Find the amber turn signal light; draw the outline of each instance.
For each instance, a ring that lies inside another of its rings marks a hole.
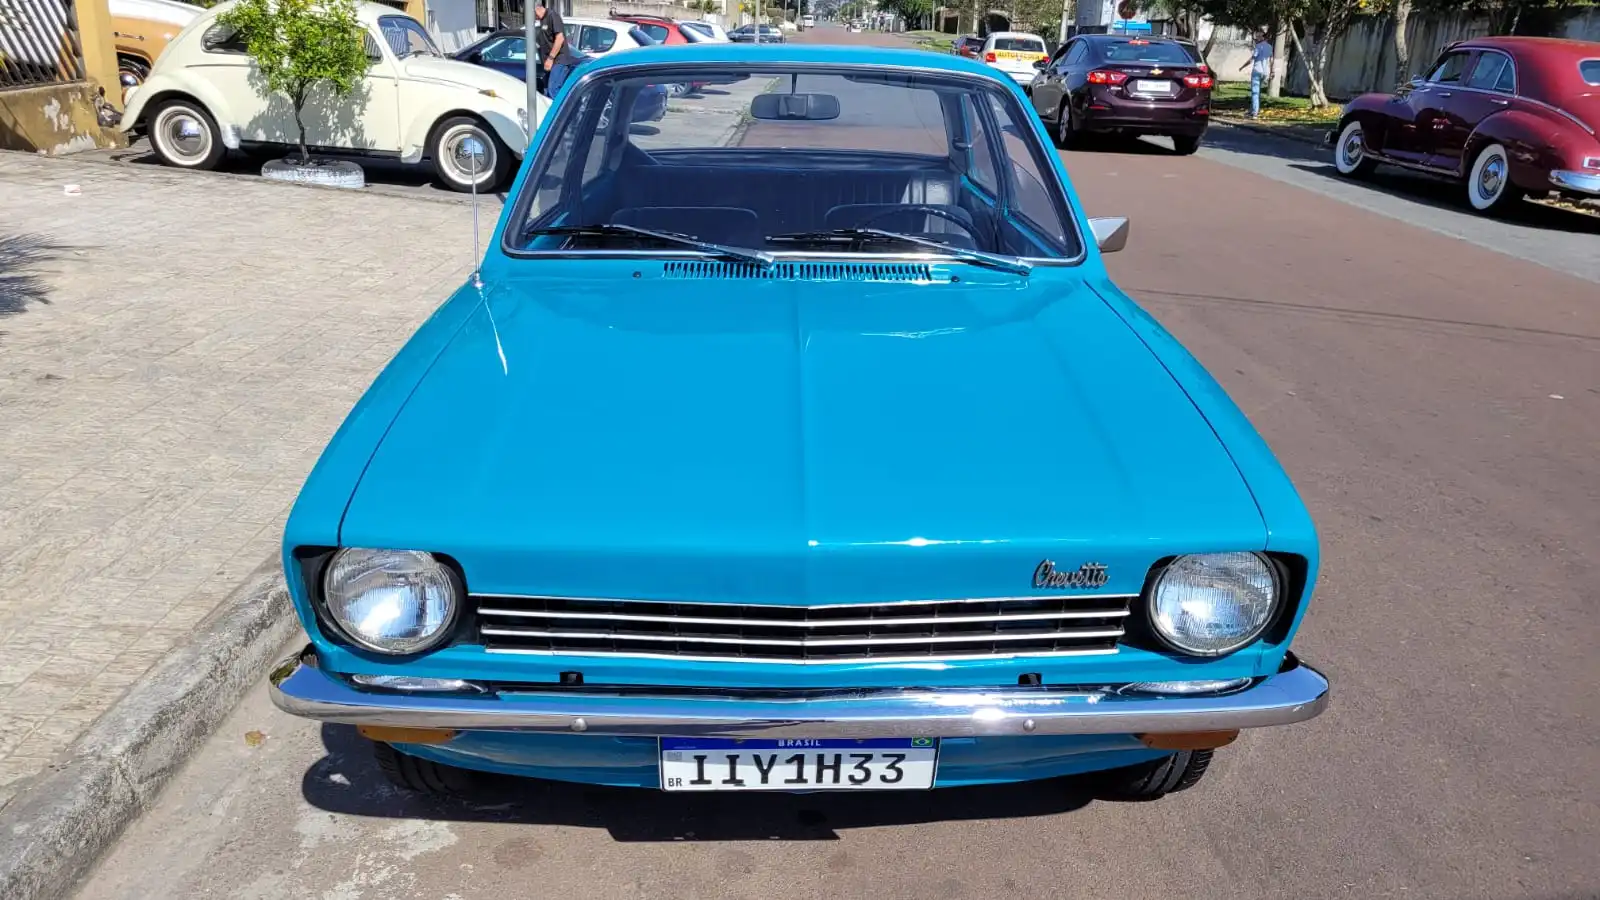
[[[1239,730],[1199,732],[1139,734],[1139,739],[1149,748],[1167,750],[1200,750],[1221,748],[1231,743],[1238,737]]]
[[[454,737],[457,732],[447,729],[394,727],[359,725],[358,732],[363,736],[371,740],[384,743],[419,744],[439,744],[446,743]]]

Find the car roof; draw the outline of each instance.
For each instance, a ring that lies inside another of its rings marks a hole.
[[[802,44],[755,44],[705,43],[671,46],[659,45],[601,57],[596,65],[597,70],[655,64],[667,65],[749,63],[769,63],[775,65],[823,65],[873,67],[891,67],[940,71],[1011,85],[1011,78],[996,74],[991,67],[951,54],[930,53],[919,49],[893,49],[865,46]]]
[[[1023,32],[1004,31],[1000,32],[991,32],[986,39],[1008,38],[1006,39],[1025,38],[1036,40],[1043,42],[1043,38],[1039,35]]]

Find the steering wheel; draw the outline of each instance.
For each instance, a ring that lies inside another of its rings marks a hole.
[[[958,226],[970,237],[976,238],[972,225],[946,208],[934,205],[912,204],[882,210],[867,217],[856,227],[866,228],[887,217],[910,212],[919,212],[946,220]]]

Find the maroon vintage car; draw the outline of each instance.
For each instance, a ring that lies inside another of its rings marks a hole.
[[[1393,164],[1463,181],[1470,204],[1481,212],[1504,212],[1529,193],[1543,195],[1551,191],[1584,198],[1600,197],[1600,43],[1529,37],[1490,37],[1460,42],[1447,47],[1426,75],[1394,94],[1366,94],[1348,103],[1338,129],[1329,134],[1338,171],[1347,176],[1364,176],[1380,164]]]

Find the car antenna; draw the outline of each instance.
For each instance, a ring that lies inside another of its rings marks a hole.
[[[508,363],[491,307],[484,291],[481,276],[481,253],[479,241],[479,216],[477,164],[480,154],[484,152],[485,146],[477,137],[469,135],[462,141],[461,148],[468,155],[471,178],[471,195],[472,227],[474,245],[471,282],[478,293],[489,321],[496,346],[497,353],[502,366],[503,374],[509,374]]]

